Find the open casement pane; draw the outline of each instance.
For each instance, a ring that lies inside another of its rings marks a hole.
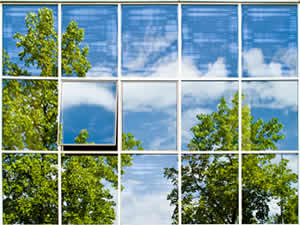
[[[242,179],[242,191],[243,224],[298,224],[298,156],[295,154],[270,154],[258,155],[248,154],[243,156]]]
[[[117,155],[65,155],[62,159],[62,224],[116,224],[117,218],[117,206],[118,174],[117,170],[118,166],[118,159]]]
[[[117,6],[107,5],[64,5],[62,8],[62,27],[63,31],[62,40],[62,72],[63,76],[96,77],[108,77],[117,75]]]
[[[178,166],[177,155],[122,155],[122,163],[130,160],[133,165],[124,168],[124,174],[121,179],[124,190],[121,193],[121,224],[132,225],[138,225],[142,224],[149,225],[157,224],[166,225],[178,223],[178,186],[177,182]]]
[[[222,82],[218,81],[214,82],[206,81],[200,82],[182,82],[182,149],[190,151],[211,151],[238,150],[238,82]]]
[[[182,67],[183,77],[187,78],[208,77],[237,77],[238,59],[238,13],[237,6],[224,5],[220,6],[206,5],[182,5],[182,43],[183,63]]]
[[[57,56],[58,52],[57,43],[57,6],[43,5],[38,6],[28,5],[3,5],[3,48],[4,50],[3,75],[10,76],[57,76]]]
[[[182,196],[182,224],[233,224],[238,223],[238,217],[239,213],[238,204],[238,155],[209,155],[211,154],[199,155],[193,154],[191,155],[183,155],[182,160],[182,176],[181,180]],[[173,175],[178,176],[174,172],[173,170]]]
[[[5,150],[57,150],[57,132],[58,96],[57,81],[39,80],[3,80],[3,90],[2,95],[3,105],[2,114],[3,118],[2,131],[2,148]]]
[[[177,15],[177,5],[126,5],[122,6],[122,76],[145,77],[177,77],[177,42],[178,38]]]
[[[264,77],[297,76],[297,5],[244,5],[242,9],[243,21],[242,30],[243,42],[243,76],[250,77]]]
[[[140,142],[140,147],[146,150],[176,150],[176,120],[177,116],[176,105],[176,82],[125,82],[123,85],[123,138],[125,137]],[[130,150],[127,145],[123,146],[123,150]]]
[[[298,150],[298,102],[297,93],[298,85],[296,81],[251,81],[242,83],[243,94],[242,121],[243,132],[242,130],[242,150]]]
[[[57,154],[4,154],[2,159],[3,185],[3,224],[58,224],[58,181],[57,158]]]
[[[85,146],[85,145],[112,146],[116,145],[116,100],[116,82],[64,82],[62,86],[62,105],[61,109],[62,135],[62,144],[65,146],[74,146],[78,145]]]

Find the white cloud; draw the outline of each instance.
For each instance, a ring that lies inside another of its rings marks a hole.
[[[247,75],[257,77],[264,76],[262,77],[277,76],[296,76],[297,54],[297,50],[293,48],[287,49],[279,49],[270,63],[265,63],[265,57],[261,49],[257,48],[252,48],[243,54],[245,68],[243,69],[249,74]],[[289,68],[287,71],[282,69],[285,65]]]
[[[136,111],[134,112],[152,111],[164,109],[164,110],[169,107],[175,107],[176,103],[176,83],[159,83],[143,82],[139,83],[131,82],[129,83],[124,83],[123,88],[123,109],[126,111]]]
[[[225,59],[222,57],[217,58],[217,59],[215,62],[211,63],[208,64],[208,69],[206,73],[204,73],[198,70],[193,61],[191,57],[184,57],[183,62],[182,69],[183,73],[183,77],[188,78],[207,77],[227,77],[229,72],[226,68]]]
[[[112,91],[111,84],[109,83],[103,83],[81,82],[82,83],[76,82],[70,82],[66,83],[63,83],[62,96],[62,106],[64,110],[71,107],[82,104],[97,105],[103,107],[107,110],[111,111],[115,111],[116,105],[116,100],[115,95]]]
[[[111,77],[113,73],[113,72],[112,68],[103,66],[101,65],[96,65],[94,66],[87,72],[86,76],[91,77]]]

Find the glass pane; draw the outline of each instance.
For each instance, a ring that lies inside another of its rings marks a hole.
[[[4,154],[3,157],[2,167],[3,175],[3,224],[58,224],[58,184],[57,180],[58,176],[57,167],[57,155],[37,154]]]
[[[259,223],[270,224],[297,224],[298,222],[298,156],[295,154],[290,155],[280,154],[250,155],[243,155],[243,166],[242,170],[243,176],[242,182],[243,194],[242,192],[243,200],[243,224],[255,224]]]
[[[283,6],[284,5],[279,6],[255,5],[256,6],[245,5],[243,8],[243,29],[242,33],[243,37],[243,72],[245,77],[256,77],[261,76],[265,77],[272,76],[297,76],[297,5]]]
[[[62,50],[63,74],[65,76],[95,77],[108,76],[117,76],[117,6],[106,6],[86,5],[84,6],[63,6],[62,9],[62,25],[63,29]]]
[[[124,189],[121,193],[121,224],[132,225],[148,224],[150,225],[157,224],[164,225],[178,223],[177,219],[178,213],[178,199],[177,168],[177,155],[123,155],[123,161],[126,159],[132,161],[132,166],[124,168],[124,174],[122,178],[122,185]]]
[[[148,150],[175,150],[176,148],[176,83],[138,82],[128,82],[123,84],[123,131],[124,135],[131,135],[141,142],[142,148]],[[122,149],[127,149],[125,145]]]
[[[62,107],[61,111],[62,121],[62,132],[63,138],[62,142],[65,144],[116,144],[116,82],[64,82],[62,88]]]
[[[182,160],[182,224],[231,224],[238,223],[238,217],[239,213],[238,204],[238,155],[196,155],[183,155]]]
[[[182,82],[182,149],[191,151],[198,150],[204,151],[205,150],[213,151],[220,150],[238,150],[238,82],[207,82]]]
[[[57,76],[57,8],[56,6],[49,6],[45,5],[41,6],[35,6],[29,5],[25,6],[9,5],[3,5],[3,39],[4,57],[3,75],[8,75],[17,76],[24,75],[28,76],[32,75],[37,76]]]
[[[237,76],[238,52],[238,25],[237,6],[207,6],[203,5],[199,6],[193,5],[182,5],[182,40],[183,64],[182,69],[184,77],[198,77],[202,76],[209,77],[218,77]]]
[[[298,113],[297,82],[289,81],[269,81],[263,82],[243,82],[243,96],[244,96],[242,121],[243,131],[242,146],[243,150],[298,150]]]
[[[3,80],[3,138],[2,147],[6,150],[57,150],[57,113],[58,96],[57,83],[56,81],[36,80]]]
[[[175,77],[177,74],[177,41],[178,37],[177,30],[177,5],[159,5],[135,6],[122,6],[122,74],[125,76],[137,76],[144,77],[148,76],[159,77]]]
[[[62,160],[63,167],[62,174],[62,224],[115,224],[117,216],[116,214],[117,208],[118,171],[117,173],[118,163],[118,158],[114,155],[65,155]]]

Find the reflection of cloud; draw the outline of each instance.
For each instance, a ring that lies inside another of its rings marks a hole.
[[[86,76],[91,77],[109,77],[113,76],[114,70],[113,72],[113,68],[109,67],[107,67],[100,65],[96,65],[94,66],[87,72]]]
[[[152,111],[169,108],[170,107],[174,107],[176,104],[176,83],[155,83],[151,82],[147,83],[143,82],[130,82],[124,84],[123,91],[123,107],[124,111],[130,111],[139,112]]]
[[[272,82],[271,81],[267,82],[254,82],[244,83],[243,89],[245,89],[244,93],[246,93],[246,103],[250,103],[251,107],[269,108],[276,109],[286,109],[290,108],[294,111],[297,111],[297,83],[290,81],[276,81]]]
[[[85,6],[86,7],[76,6],[71,6],[72,7],[71,10],[64,10],[64,14],[71,16],[81,16],[80,19],[80,20],[85,19],[90,21],[94,18],[96,19],[99,15],[101,16],[106,15],[110,16],[114,11],[111,10],[111,8],[105,9],[105,7],[101,6],[93,6],[89,7]],[[115,7],[115,14],[117,10],[117,7]],[[66,8],[70,7],[70,6],[66,6]],[[110,5],[109,7],[111,7]],[[85,16],[87,17],[84,17]]]
[[[69,82],[67,83],[63,83],[62,100],[62,105],[64,109],[78,105],[85,104],[94,105],[98,105],[103,107],[107,110],[111,111],[115,111],[115,101],[116,103],[115,94],[112,90],[112,83],[97,83],[85,82],[81,83],[77,82]]]
[[[207,77],[227,77],[229,72],[226,68],[225,61],[226,60],[222,57],[217,58],[217,59],[215,62],[211,63],[208,64],[208,69],[206,73],[204,73],[198,70],[195,64],[192,59],[188,57],[184,57],[182,68],[183,73],[183,77],[188,78]]]
[[[296,76],[296,70],[295,72],[297,61],[297,49],[286,49],[288,50],[283,49],[279,50],[275,55],[274,59],[270,63],[266,63],[264,59],[265,58],[261,49],[257,48],[253,48],[244,53],[243,58],[244,56],[244,63],[245,67],[244,70],[247,71],[248,75],[257,77],[262,76],[266,77],[267,76]],[[287,73],[283,68],[286,65],[289,69]]]

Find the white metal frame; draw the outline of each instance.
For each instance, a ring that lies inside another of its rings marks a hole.
[[[2,59],[2,49],[0,52],[0,98],[1,102],[0,113],[0,126],[2,126],[2,81],[6,79],[16,79],[20,80],[24,79],[33,80],[54,80],[58,82],[58,124],[60,124],[60,110],[61,104],[62,82],[78,82],[115,81],[117,84],[117,135],[118,140],[117,145],[117,151],[64,151],[63,154],[97,154],[118,155],[118,171],[121,171],[121,155],[126,154],[163,155],[178,155],[178,199],[181,200],[181,164],[182,155],[191,154],[234,154],[238,155],[239,161],[238,176],[239,186],[239,199],[238,204],[239,212],[238,223],[242,225],[242,157],[246,154],[298,154],[298,168],[300,168],[300,89],[299,80],[300,82],[300,37],[299,33],[300,25],[300,5],[298,6],[298,74],[294,77],[265,77],[251,78],[242,77],[242,5],[247,4],[289,4],[296,5],[300,0],[195,0],[166,0],[162,1],[158,0],[145,1],[131,0],[107,0],[89,0],[85,1],[81,0],[63,0],[59,1],[53,0],[0,0],[0,32],[1,35],[3,32],[2,22],[4,4],[22,4],[50,4],[57,5],[58,9],[58,77],[39,77],[35,76],[31,77],[25,76],[14,77],[8,76],[3,76]],[[173,78],[134,78],[122,77],[121,65],[122,53],[122,14],[122,5],[127,5],[129,4],[172,4],[178,6],[178,76]],[[236,5],[238,9],[238,77],[232,78],[221,78],[217,77],[207,78],[194,78],[196,79],[183,78],[182,73],[182,24],[181,5],[190,5],[202,4],[229,4]],[[69,4],[98,4],[102,5],[109,4],[117,5],[118,15],[118,52],[117,77],[82,78],[66,77],[62,77],[61,66],[62,11],[62,5]],[[199,151],[195,152],[183,151],[181,148],[181,119],[182,81],[237,81],[239,93],[239,146],[238,151]],[[242,146],[242,104],[242,81],[296,81],[298,84],[298,151],[287,151],[283,150],[277,151],[243,151]],[[134,82],[172,82],[176,83],[177,112],[177,124],[176,139],[177,149],[160,151],[155,150],[141,151],[122,151],[122,84],[127,81]],[[12,151],[0,149],[0,176],[2,179],[2,155],[7,154],[26,153],[57,154],[58,158],[58,219],[59,225],[62,225],[62,206],[61,179],[62,163],[61,159],[62,153],[62,146],[58,144],[58,151],[49,151],[37,150],[33,151],[23,150],[18,150]],[[121,174],[118,172],[118,191],[117,224],[121,225]],[[2,181],[0,187],[0,225],[4,224],[3,223]],[[178,219],[178,224],[182,224],[181,209],[181,202],[179,200],[178,205],[179,214]],[[300,225],[300,201],[298,201],[298,215]],[[2,146],[2,127],[0,130],[0,146]],[[0,49],[3,45],[2,40],[0,37]],[[300,181],[298,181],[298,192],[300,189]],[[60,134],[57,134],[58,139]]]

